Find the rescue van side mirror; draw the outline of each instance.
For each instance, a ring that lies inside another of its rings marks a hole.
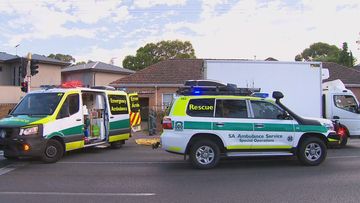
[[[283,92],[278,91],[274,91],[272,95],[273,98],[277,100],[279,100],[283,98],[285,96],[281,93]]]

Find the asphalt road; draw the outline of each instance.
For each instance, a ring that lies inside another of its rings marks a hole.
[[[246,158],[227,160],[223,160],[217,168],[210,170],[194,170],[182,156],[170,154],[161,150],[153,150],[149,147],[136,145],[131,139],[123,148],[116,150],[105,148],[98,148],[68,153],[60,162],[53,164],[44,164],[36,160],[8,161],[0,157],[0,202],[134,202],[360,202],[360,140],[351,140],[349,145],[342,149],[329,149],[327,160],[322,165],[315,167],[305,167],[300,165],[295,158]]]

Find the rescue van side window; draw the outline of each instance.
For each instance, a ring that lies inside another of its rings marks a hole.
[[[230,118],[248,118],[248,114],[246,102],[245,100],[216,100],[216,110],[215,117]]]
[[[214,113],[215,107],[214,108],[215,99],[191,99],[189,102],[186,113],[190,116],[197,117],[213,117]]]
[[[252,111],[253,109],[254,117],[257,119],[282,119],[279,117],[285,113],[279,108],[273,104],[269,103],[270,102],[258,101],[251,101]]]
[[[79,112],[79,94],[70,94],[66,99],[57,117],[58,119],[68,117],[75,114],[75,113]]]
[[[109,102],[110,106],[110,111],[112,115],[128,114],[128,108],[126,95],[108,95]]]

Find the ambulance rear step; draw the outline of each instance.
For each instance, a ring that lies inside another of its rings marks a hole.
[[[85,144],[84,147],[87,147],[101,145],[108,143],[106,142],[94,142],[96,143]]]
[[[226,153],[226,156],[231,157],[241,157],[258,156],[293,156],[294,154],[290,152],[279,152],[273,151],[271,152],[230,152]]]

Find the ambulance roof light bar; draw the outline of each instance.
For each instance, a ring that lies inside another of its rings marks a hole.
[[[220,82],[208,80],[189,80],[185,82],[184,87],[180,87],[177,92],[177,94],[182,95],[188,96],[195,95],[229,95],[246,96],[250,96],[255,92],[260,92],[260,88],[239,88],[234,84],[225,84]]]

